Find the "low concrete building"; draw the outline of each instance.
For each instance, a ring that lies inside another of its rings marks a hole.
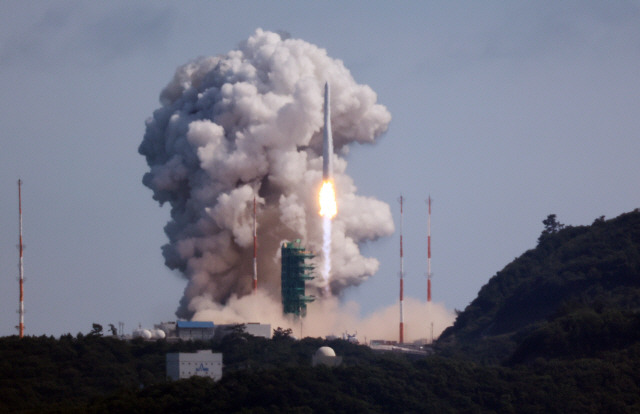
[[[222,372],[223,366],[222,357],[222,353],[214,353],[210,350],[200,350],[195,353],[170,353],[166,354],[166,372],[167,376],[174,380],[189,378],[193,376],[198,376],[209,377],[216,381],[222,378]]]
[[[257,337],[261,337],[269,339],[273,338],[272,337],[272,330],[270,324],[265,324],[249,322],[245,324],[245,332],[250,335]]]

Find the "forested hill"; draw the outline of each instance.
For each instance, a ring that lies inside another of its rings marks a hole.
[[[219,340],[188,342],[125,340],[103,336],[99,324],[87,335],[52,337],[0,337],[0,413],[144,413],[148,412],[233,413],[421,413],[425,412],[532,413],[640,413],[640,212],[635,211],[611,220],[597,219],[591,226],[565,227],[550,214],[535,249],[526,252],[493,277],[435,345],[436,353],[419,359],[404,354],[376,353],[371,348],[346,341],[315,338],[292,339],[290,330],[275,329],[273,339],[252,337],[239,329]],[[165,359],[168,352],[192,352],[203,348],[223,353],[224,375],[219,382],[197,377],[176,381],[167,380]],[[331,346],[344,361],[339,367],[312,367],[312,356],[320,346]]]
[[[566,360],[540,357],[530,364],[515,364],[511,366],[484,365],[469,361],[433,355],[418,359],[401,354],[373,352],[370,348],[340,340],[327,341],[317,338],[292,339],[284,330],[276,331],[272,340],[236,333],[217,341],[176,342],[135,340],[127,341],[94,333],[62,336],[58,339],[43,336],[19,338],[15,336],[0,338],[0,413],[225,413],[579,413],[640,413],[640,345],[597,358]],[[224,376],[219,382],[199,377],[171,382],[165,376],[165,356],[167,352],[192,352],[197,349],[211,349],[224,355]],[[311,357],[318,346],[331,346],[344,360],[339,367],[311,367]]]
[[[592,355],[607,349],[623,347],[637,340],[639,323],[640,297],[640,213],[637,209],[613,219],[597,218],[591,226],[563,226],[553,214],[543,221],[544,230],[538,240],[537,247],[524,253],[491,278],[465,310],[459,313],[456,322],[441,335],[438,344],[445,349],[479,359],[499,361],[520,361],[532,358],[537,354]]]

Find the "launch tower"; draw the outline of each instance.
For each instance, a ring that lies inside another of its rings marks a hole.
[[[314,301],[315,297],[305,295],[305,282],[314,279],[311,273],[315,266],[304,263],[306,260],[314,257],[314,255],[307,251],[300,244],[299,239],[294,242],[284,242],[281,248],[281,289],[283,308],[284,314],[291,314],[304,317],[306,314],[307,303]]]

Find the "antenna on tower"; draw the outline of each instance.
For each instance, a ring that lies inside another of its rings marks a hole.
[[[403,201],[404,199],[402,194],[399,199],[400,205],[400,214],[401,212],[400,221],[400,293],[400,300],[399,304],[400,308],[399,337],[399,342],[400,344],[404,343],[404,323],[403,300],[403,280],[404,276],[403,259]]]
[[[427,201],[428,207],[427,236],[428,245],[427,258],[427,312],[431,313],[430,305],[432,296],[431,285],[432,272],[431,269],[431,199],[430,194]],[[433,323],[433,319],[431,319],[430,328],[430,342],[433,343],[433,329],[434,325]]]
[[[427,222],[428,230],[428,245],[427,268],[427,302],[431,302],[431,280],[432,276],[431,267],[431,198],[429,194],[428,201],[428,224]]]
[[[256,197],[254,193],[253,204],[253,293],[256,294],[257,292],[257,240],[256,217]]]
[[[20,338],[23,338],[24,334],[24,292],[23,285],[24,281],[23,268],[23,252],[22,229],[22,221],[21,198],[21,186],[22,182],[20,178],[18,181],[19,211],[19,312],[19,322],[18,329]]]

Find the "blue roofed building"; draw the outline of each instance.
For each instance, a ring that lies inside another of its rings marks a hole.
[[[201,322],[193,321],[177,321],[176,326],[176,333],[178,338],[185,340],[208,340],[214,337],[215,331],[215,327],[213,321],[205,321]]]

